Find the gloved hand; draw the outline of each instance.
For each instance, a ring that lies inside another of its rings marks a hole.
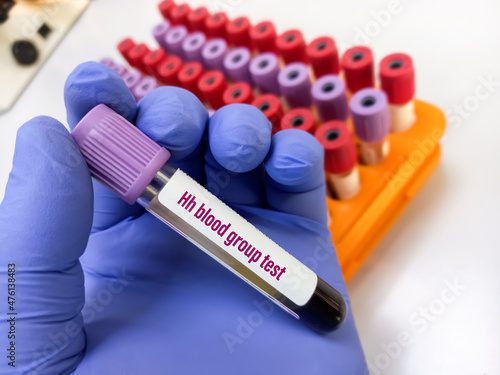
[[[4,354],[0,368],[0,374],[234,374],[365,374],[366,366],[351,312],[340,330],[324,335],[313,332],[136,204],[131,207],[97,182],[92,182],[87,166],[70,134],[60,122],[48,117],[36,117],[19,129],[12,170],[0,211],[1,325],[3,354],[10,344],[6,333],[10,328],[7,304],[8,263],[15,265],[15,368],[9,366]],[[118,74],[98,63],[84,63],[69,76],[65,89],[65,100],[71,129],[94,106],[103,103],[134,123],[145,133],[172,153],[172,162],[190,174],[343,294],[348,302],[346,290],[326,224],[325,192],[322,148],[311,135],[299,130],[282,131],[270,138],[270,124],[260,111],[248,105],[223,106],[209,121],[206,110],[193,94],[175,87],[161,87],[150,93],[137,104]]]

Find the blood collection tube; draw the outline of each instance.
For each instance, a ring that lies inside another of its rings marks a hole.
[[[203,61],[202,56],[202,50],[204,45],[206,41],[206,35],[202,32],[199,31],[188,34],[184,40],[182,45],[183,55],[186,61],[196,61],[201,62]]]
[[[146,73],[145,68],[143,61],[144,58],[150,51],[146,44],[142,43],[136,45],[128,51],[129,62],[131,66],[139,70],[144,73]]]
[[[293,62],[300,62],[307,63],[306,46],[301,30],[294,29],[283,32],[276,40],[276,46],[278,50],[279,54],[282,58],[285,64],[289,64]]]
[[[379,70],[380,74],[382,90],[386,93],[388,98],[391,121],[391,132],[396,133],[402,132],[410,128],[416,120],[414,105],[415,85],[415,74],[413,64],[411,57],[406,54],[400,53],[395,53],[387,56],[381,61]]]
[[[300,129],[310,133],[314,135],[315,130],[316,126],[314,116],[310,109],[306,108],[294,108],[285,114],[281,121],[281,130],[290,129]]]
[[[271,93],[277,96],[280,96],[280,89],[278,81],[278,77],[280,70],[277,56],[271,52],[266,52],[260,54],[252,59],[250,63],[249,68],[252,80],[261,93]]]
[[[333,120],[338,120],[345,121],[348,117],[349,111],[347,95],[344,81],[339,76],[332,74],[321,76],[312,86],[311,92],[312,100],[315,106],[319,119],[322,123]]]
[[[174,1],[172,0],[163,0],[165,1],[161,1],[158,5],[158,8],[160,12],[165,19],[169,19],[170,17],[170,12],[172,8],[176,6]]]
[[[219,70],[223,72],[224,68],[223,64],[224,58],[227,52],[227,43],[224,39],[220,38],[215,38],[206,42],[202,50],[203,65],[207,69]]]
[[[141,100],[145,95],[157,87],[157,81],[155,78],[148,76],[142,78],[134,88],[132,92],[136,100],[137,101]]]
[[[338,75],[340,71],[340,65],[337,47],[333,38],[325,36],[323,37],[319,37],[315,39],[308,45],[306,50],[309,61],[313,69],[316,79],[328,74],[334,74]]]
[[[248,84],[252,85],[253,83],[251,76],[249,67],[251,59],[251,54],[248,48],[244,47],[237,47],[228,52],[225,56],[223,61],[224,69],[229,78],[236,82],[241,81],[247,82]]]
[[[170,54],[174,54],[184,60],[184,53],[183,55],[182,45],[184,41],[188,34],[187,28],[183,25],[178,25],[170,28],[166,33],[165,38],[166,52]]]
[[[133,91],[137,84],[141,81],[142,77],[141,73],[137,70],[133,69],[125,73],[122,77],[129,90],[133,93]]]
[[[274,25],[271,21],[262,21],[251,28],[249,33],[252,45],[259,53],[268,52],[277,52],[276,43],[277,34]]]
[[[200,78],[198,82],[198,88],[201,93],[204,100],[214,109],[218,109],[224,105],[223,98],[223,93],[227,86],[224,75],[221,71],[217,70],[211,70],[204,73]]]
[[[145,69],[145,73],[152,76],[158,77],[157,70],[157,68],[161,61],[165,59],[166,55],[165,51],[161,48],[160,48],[153,50],[144,56],[143,60],[143,64]]]
[[[372,52],[370,48],[362,46],[356,46],[347,50],[342,57],[341,64],[344,71],[347,88],[352,93],[356,93],[358,90],[369,87],[374,87],[375,82],[374,71],[374,65]]]
[[[190,12],[191,12],[191,8],[190,7],[187,3],[184,3],[179,5],[173,6],[170,10],[169,15],[169,19],[172,25],[183,25],[187,27],[188,23],[187,19]]]
[[[299,62],[295,62],[287,65],[281,70],[278,76],[278,80],[280,87],[280,91],[286,100],[287,104],[292,108],[303,107],[310,107],[312,103],[311,94],[311,82],[309,76],[307,66],[303,63]]]
[[[120,53],[130,65],[132,65],[130,59],[128,55],[129,51],[136,45],[132,38],[126,38],[122,40],[121,40],[117,46],[117,48]]]
[[[272,126],[272,134],[274,134],[281,129],[281,121],[284,115],[282,106],[279,99],[276,95],[270,94],[263,94],[254,99],[251,105],[256,107],[263,112],[267,119],[271,122]]]
[[[227,15],[223,12],[218,12],[208,16],[205,20],[205,27],[206,33],[208,38],[225,38],[226,34],[226,25],[229,21]]]
[[[315,133],[316,138],[324,148],[325,152],[325,170],[327,173],[327,185],[332,197],[339,200],[346,200],[352,198],[359,192],[360,186],[360,179],[358,169],[356,165],[357,161],[357,154],[354,139],[345,122],[339,121],[329,121],[320,126]]]
[[[119,75],[123,77],[126,72],[127,72],[127,68],[123,65],[118,63],[114,63],[113,70],[115,70]]]
[[[164,21],[157,25],[153,28],[152,33],[155,39],[161,48],[162,47],[165,51],[167,50],[167,46],[165,40],[166,34],[169,29],[171,26],[170,22],[168,20],[164,20]]]
[[[100,60],[100,64],[101,63],[109,67],[115,71],[121,76],[123,76],[123,75],[127,70],[123,65],[116,63],[110,58],[107,57]]]
[[[100,63],[105,65],[113,69],[114,65],[114,63],[112,59],[108,57],[106,57],[104,58],[99,61]]]
[[[188,14],[187,21],[190,29],[194,31],[199,31],[204,32],[206,31],[205,27],[205,23],[206,19],[209,15],[209,13],[206,7],[202,6],[198,7],[199,8],[194,9]]]
[[[198,88],[198,82],[200,78],[203,73],[203,68],[200,62],[192,61],[184,64],[177,74],[177,78],[181,87],[191,92],[197,96],[200,100],[204,100]]]
[[[236,82],[227,86],[223,94],[223,99],[224,105],[239,103],[251,104],[254,98],[252,91],[252,89],[248,83],[240,81],[242,82]]]
[[[353,95],[349,104],[354,126],[355,132],[359,140],[359,154],[361,163],[367,165],[374,165],[383,161],[389,152],[389,143],[387,138],[390,128],[390,117],[386,93],[382,91],[374,88],[365,88]]]
[[[175,86],[180,86],[180,84],[177,77],[178,73],[182,67],[182,61],[179,57],[174,55],[170,55],[165,58],[157,67],[157,77],[160,82],[166,85]]]
[[[150,139],[136,127],[107,107],[101,104],[90,111],[73,130],[72,135],[87,163],[92,176],[113,191],[129,204],[139,203],[149,212],[196,245],[206,253],[313,330],[323,333],[333,331],[343,323],[347,314],[347,307],[343,296],[303,264],[283,249],[181,170],[166,164],[171,154]],[[237,243],[235,238],[241,238]]]
[[[231,21],[227,23],[226,28],[226,37],[229,45],[237,46],[241,46],[251,48],[251,43],[249,34],[251,27],[248,17],[242,16],[243,17],[238,17]]]

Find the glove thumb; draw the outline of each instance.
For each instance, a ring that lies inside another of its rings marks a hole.
[[[78,258],[83,254],[91,229],[93,205],[91,178],[86,164],[70,134],[60,122],[48,117],[37,117],[23,125],[18,132],[12,170],[7,185],[4,199],[0,206],[0,260],[1,280],[0,293],[9,306],[1,312],[1,325],[9,325],[0,329],[5,332],[13,331],[11,341],[19,342],[14,351],[15,367],[10,368],[19,372],[43,374],[66,373],[75,368],[81,359],[85,345],[85,339],[80,311],[84,302],[83,274]],[[17,333],[16,325],[23,328]],[[25,340],[20,336],[24,331]]]

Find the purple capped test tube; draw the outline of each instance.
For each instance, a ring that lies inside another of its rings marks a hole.
[[[278,76],[278,80],[281,93],[285,98],[289,106],[293,108],[302,107],[309,107],[311,104],[311,84],[307,67],[304,63],[299,62],[295,62],[287,65],[282,69]]]
[[[113,68],[115,64],[113,60],[107,56],[99,61],[100,63],[105,65],[111,68]]]
[[[134,88],[132,92],[136,100],[137,101],[141,100],[145,95],[154,89],[158,86],[156,79],[152,77],[148,76],[147,76],[143,78],[142,78]]]
[[[199,31],[195,32],[189,34],[184,40],[182,46],[184,56],[186,61],[196,61],[201,63],[203,61],[202,57],[201,52],[206,41],[206,37],[204,33]]]
[[[113,67],[113,68],[119,75],[123,77],[128,70],[127,69],[123,64],[115,63]]]
[[[133,91],[136,86],[141,80],[142,76],[140,72],[137,70],[131,70],[127,72],[126,72],[122,77],[125,83],[131,92],[133,92]]]
[[[188,32],[187,28],[183,25],[178,25],[170,28],[167,32],[165,36],[165,40],[166,48],[167,53],[175,54],[182,59],[184,59],[184,55],[183,51],[182,46],[184,40],[187,36]]]
[[[235,82],[242,81],[247,83],[252,86],[253,82],[250,73],[249,67],[251,58],[251,54],[248,48],[244,47],[237,47],[227,53],[224,59],[224,65],[225,71],[230,78]]]
[[[273,52],[266,52],[260,54],[251,60],[249,67],[250,73],[253,81],[263,94],[270,93],[279,96],[280,94],[280,90],[278,82],[278,75],[280,71],[278,58]]]
[[[317,110],[319,119],[322,123],[333,120],[345,121],[348,117],[349,113],[345,83],[339,76],[332,74],[321,76],[312,86],[311,93],[313,102]]]
[[[169,21],[168,20],[164,20],[164,21],[154,27],[152,31],[154,37],[158,43],[160,47],[162,47],[165,51],[167,50],[167,46],[165,41],[165,37],[168,30],[170,29],[171,25]]]
[[[360,140],[366,142],[377,142],[383,140],[388,134],[390,130],[390,117],[387,96],[383,91],[373,88],[365,88],[355,93],[352,97],[349,104],[351,113],[353,120],[355,132]]]
[[[220,38],[214,38],[207,42],[203,47],[202,52],[203,64],[207,70],[219,70],[224,72],[224,68],[223,63],[227,50],[227,43],[224,39]]]

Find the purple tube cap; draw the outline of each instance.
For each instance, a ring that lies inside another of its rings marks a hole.
[[[314,99],[320,101],[330,101],[342,96],[346,95],[345,84],[343,80],[337,75],[329,74],[330,75],[325,75],[319,78],[312,86],[311,92]]]
[[[376,142],[380,141],[386,137],[390,130],[390,116],[387,96],[383,91],[373,88],[366,88],[357,92],[352,96],[349,104],[351,113],[353,120],[355,132],[359,139],[365,142]]]
[[[275,54],[270,52],[259,54],[259,55],[252,59],[251,63],[249,68],[252,74],[256,76],[267,76],[275,72],[279,71],[279,65],[278,58]]]
[[[201,62],[202,60],[201,55],[201,51],[206,41],[206,37],[204,33],[197,31],[199,32],[194,32],[186,36],[182,44],[182,49],[187,60],[192,61],[196,61]]]
[[[225,56],[224,61],[224,65],[225,69],[231,77],[236,81],[242,80],[248,83],[252,83],[250,79],[249,65],[251,58],[251,54],[248,48],[244,47],[237,47],[228,52]]]
[[[129,204],[134,204],[161,168],[170,157],[170,153],[148,137],[133,125],[105,105],[101,104],[92,109],[78,124],[72,131],[72,135],[88,165],[91,175],[115,193]]]

